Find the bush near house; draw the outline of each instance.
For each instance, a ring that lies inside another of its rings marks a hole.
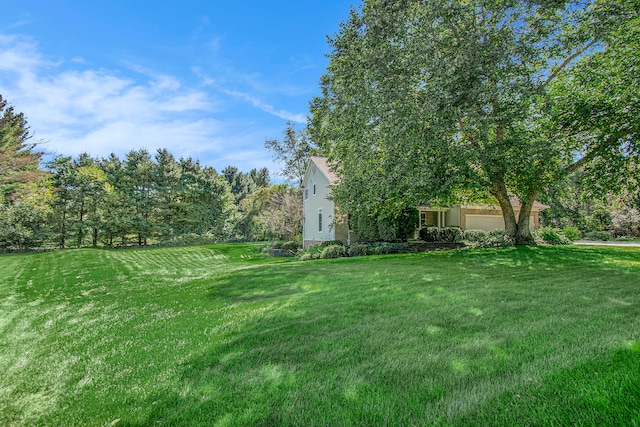
[[[463,240],[463,234],[462,230],[458,227],[445,227],[441,228],[435,227],[428,227],[420,230],[420,238],[426,242],[441,242],[452,243],[459,242]]]
[[[488,234],[486,231],[482,230],[468,229],[470,230],[465,230],[463,233],[463,239],[467,241],[476,243],[479,242],[483,242],[487,240],[488,238]]]
[[[332,244],[334,245],[329,245],[323,248],[322,252],[320,254],[320,259],[330,259],[343,257],[346,253],[344,245]]]

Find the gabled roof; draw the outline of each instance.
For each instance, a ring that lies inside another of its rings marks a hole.
[[[303,180],[303,187],[306,182],[308,178],[311,168],[312,164],[316,166],[323,174],[328,180],[331,185],[337,184],[340,179],[338,175],[330,169],[327,158],[320,156],[311,156],[309,164],[306,171],[305,176]]]

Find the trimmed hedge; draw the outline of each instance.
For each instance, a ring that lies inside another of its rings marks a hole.
[[[453,243],[458,242],[463,240],[463,235],[462,230],[458,227],[446,227],[442,228],[434,227],[428,227],[420,230],[420,237],[423,241],[428,242],[440,242]]]

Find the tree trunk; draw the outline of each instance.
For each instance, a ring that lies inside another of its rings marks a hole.
[[[515,242],[518,229],[518,225],[516,222],[515,213],[511,204],[509,196],[504,181],[500,180],[494,184],[493,194],[497,199],[502,211],[505,224],[505,240]]]
[[[93,234],[92,245],[94,248],[97,247],[98,235],[98,229],[94,227],[93,230]]]
[[[61,224],[60,245],[60,249],[65,249],[66,231],[66,211],[63,211],[62,224]]]
[[[84,209],[83,205],[81,205],[79,222],[78,237],[77,246],[79,249],[82,245],[83,235],[83,225],[84,213]]]
[[[536,243],[530,231],[530,217],[533,204],[537,195],[537,191],[532,191],[525,199],[520,201],[521,205],[517,227],[516,239],[515,240],[516,245],[532,245]]]

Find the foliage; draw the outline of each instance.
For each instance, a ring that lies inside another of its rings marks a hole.
[[[595,240],[608,241],[612,239],[611,233],[610,233],[606,231],[594,231],[590,232],[584,233],[583,238],[586,240]]]
[[[508,240],[522,244],[533,243],[529,227],[530,210],[539,192],[554,182],[584,166],[600,171],[615,169],[622,159],[637,161],[638,140],[636,126],[638,90],[636,38],[615,36],[637,24],[638,9],[634,2],[604,1],[582,3],[566,1],[544,2],[407,1],[395,2],[367,0],[360,11],[353,10],[331,42],[330,64],[321,81],[322,97],[313,100],[310,132],[335,165],[343,180],[335,192],[336,200],[353,214],[372,212],[382,216],[394,213],[400,201],[414,207],[430,201],[446,204],[470,194],[497,199],[504,216]],[[606,79],[579,77],[580,73],[596,76],[608,62],[614,62],[614,94],[620,94],[601,105],[596,103],[608,96]],[[593,82],[598,94],[595,104],[576,105],[587,98]],[[522,205],[517,219],[510,203],[510,196],[516,196]],[[605,189],[617,186],[616,180],[597,179]],[[591,105],[603,114],[592,121]],[[574,86],[585,97],[572,97]]]
[[[420,230],[420,239],[426,242],[435,242],[439,241],[440,229],[437,227],[425,227]]]
[[[580,232],[578,228],[576,227],[568,226],[563,228],[562,228],[561,232],[565,237],[571,241],[575,241],[579,239],[580,239]]]
[[[349,246],[347,250],[348,256],[351,257],[363,256],[368,255],[368,246],[365,244],[358,243],[354,243]]]
[[[339,245],[336,244],[332,245],[328,245],[323,248],[319,258],[324,259],[339,258],[345,256],[345,249],[344,245]]]
[[[285,178],[301,186],[307,166],[312,155],[318,154],[318,150],[315,144],[311,140],[306,129],[297,131],[293,122],[287,122],[285,130],[283,132],[283,140],[269,139],[265,140],[265,147],[273,153],[274,160],[278,162],[285,163],[280,174]]]
[[[325,248],[329,246],[344,246],[344,244],[342,241],[338,240],[329,240],[331,241],[326,241],[322,242],[319,246],[321,248]]]
[[[550,227],[540,227],[536,232],[540,237],[543,241],[545,243],[553,245],[564,244],[568,244],[572,242],[567,238],[557,229]]]
[[[507,235],[503,229],[493,229],[488,232],[485,239],[473,242],[473,246],[477,248],[505,247],[507,247],[515,245],[515,241],[512,237]]]
[[[543,211],[541,221],[545,225],[561,228],[568,226],[574,226],[583,232],[607,230],[618,236],[623,235],[633,236],[640,235],[640,212],[636,194],[624,189],[620,191],[611,191],[597,197],[589,188],[593,180],[583,172],[579,171],[565,180],[556,184],[545,193],[542,201],[551,207]]]
[[[0,94],[0,196],[11,198],[12,194],[28,183],[40,181],[43,177],[43,172],[38,169],[40,160],[43,153],[35,151],[36,145],[28,142],[31,137],[27,123],[23,113],[16,113],[12,106],[8,105],[5,99]]]
[[[0,196],[0,251],[22,251],[33,249],[42,248],[51,237],[50,218],[52,213],[51,202],[54,196],[52,188],[44,183],[39,184],[31,183],[23,187],[20,191],[20,196],[10,201]]]
[[[303,261],[308,261],[318,259],[320,258],[320,253],[305,251],[300,256],[300,260]]]
[[[458,227],[445,227],[441,228],[435,227],[427,227],[420,230],[420,238],[426,242],[440,242],[453,243],[462,241],[464,236],[462,230]]]
[[[397,209],[393,211],[380,210],[371,212],[367,211],[361,211],[351,212],[351,223],[354,231],[363,241],[384,241],[388,242],[401,241],[405,241],[413,236],[419,224],[419,218],[418,211],[414,208],[410,208],[401,203],[396,206]]]
[[[489,237],[487,232],[483,230],[478,230],[468,229],[470,230],[465,230],[463,233],[463,239],[470,242],[484,242]]]
[[[301,240],[303,218],[302,199],[301,190],[285,184],[281,184],[270,187],[260,189],[251,197],[252,209],[255,214],[253,218],[256,227],[263,231],[263,236],[270,239],[297,240]]]

